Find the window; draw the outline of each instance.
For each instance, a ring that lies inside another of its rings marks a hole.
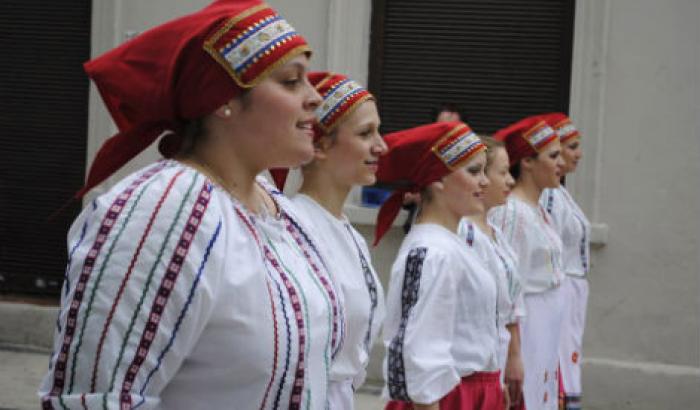
[[[560,111],[568,112],[575,2],[571,0],[439,0],[435,1],[413,0],[379,0],[373,2],[369,84],[370,90],[377,96],[385,133],[431,122],[436,108],[443,103],[453,103],[459,106],[466,122],[478,133],[490,133],[523,117],[544,112]]]
[[[0,65],[0,137],[2,145],[0,152],[0,293],[58,295],[63,278],[67,258],[66,234],[81,205],[77,200],[57,214],[57,210],[84,184],[87,126],[88,79],[81,66],[90,57],[90,36],[91,2],[79,0],[52,2],[33,0],[5,0],[0,3]]]

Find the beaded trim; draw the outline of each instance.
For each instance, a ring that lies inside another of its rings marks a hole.
[[[322,95],[323,99],[323,104],[316,109],[316,114],[322,126],[329,130],[332,128],[331,120],[358,96],[360,100],[364,100],[370,96],[366,89],[356,82],[349,79],[344,79],[331,87]],[[319,89],[326,81],[322,81],[316,88]]]
[[[534,126],[523,134],[523,138],[538,152],[545,146],[556,139],[557,135],[554,130],[543,121],[540,121]]]
[[[204,49],[218,62],[222,65],[240,87],[251,88],[264,78],[269,71],[284,63],[295,56],[305,52],[310,52],[310,48],[303,39],[289,23],[264,4],[249,9],[230,19],[225,26],[204,42]],[[264,10],[270,13],[242,30],[235,26],[245,18]],[[246,73],[262,62],[268,65],[254,78],[247,81],[243,79]],[[283,53],[271,63],[262,61],[267,57],[276,52]],[[290,42],[298,44],[287,51],[282,49],[290,46]]]
[[[573,124],[569,119],[564,119],[559,123],[555,125],[555,129],[559,137],[562,142],[569,139],[580,135],[578,131]]]
[[[479,152],[486,149],[486,147],[475,133],[464,124],[455,128],[439,139],[439,140],[433,147],[433,151],[447,167],[453,170],[457,169],[460,164]]]

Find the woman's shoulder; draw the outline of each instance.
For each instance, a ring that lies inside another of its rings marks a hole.
[[[234,209],[225,205],[232,202],[223,191],[217,187],[203,174],[193,168],[172,160],[163,160],[135,172],[121,180],[106,192],[96,198],[92,205],[92,215],[103,219],[106,224],[111,218],[133,227],[147,228],[155,234],[177,228],[181,224],[195,224],[198,231],[213,231],[223,220],[224,209]]]
[[[415,258],[420,259],[423,263],[433,265],[442,265],[455,258],[457,254],[465,249],[458,235],[449,231],[442,227],[432,224],[415,224],[402,243],[399,253],[404,259]]]
[[[492,209],[488,216],[498,215],[504,218],[507,217],[522,219],[520,218],[531,218],[537,215],[538,210],[537,206],[530,205],[521,199],[511,195],[504,205]]]

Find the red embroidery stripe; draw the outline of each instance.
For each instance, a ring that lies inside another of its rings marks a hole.
[[[131,397],[130,390],[156,336],[160,320],[172,290],[174,287],[189,249],[206,210],[211,196],[209,184],[204,184],[193,207],[184,229],[179,240],[161,284],[151,308],[148,321],[145,326],[136,354],[124,377],[120,398],[120,408],[126,410],[131,409]]]
[[[252,224],[244,214],[236,207],[236,213],[242,219],[254,238],[259,247],[262,247],[266,260],[274,267],[281,279],[290,297],[289,301],[294,311],[294,319],[296,319],[298,334],[299,351],[295,374],[295,378],[292,389],[289,408],[291,410],[297,410],[301,408],[302,393],[304,385],[305,363],[305,355],[304,355],[306,336],[305,331],[305,325],[300,300],[296,290],[280,265],[279,261],[275,257],[268,247],[261,242]]]
[[[160,162],[145,172],[130,184],[127,189],[117,196],[104,217],[95,241],[85,260],[70,306],[63,340],[54,369],[54,382],[50,394],[42,399],[44,408],[52,408],[50,401],[51,396],[59,396],[62,392],[65,384],[66,366],[73,337],[75,333],[78,313],[84,294],[87,283],[91,275],[96,259],[106,240],[108,235],[132,194],[140,185],[167,166],[168,162]]]
[[[151,216],[128,267],[127,271],[121,283],[116,297],[111,307],[106,321],[103,327],[98,345],[94,362],[93,371],[91,381],[91,393],[94,393],[96,384],[97,372],[105,339],[110,325],[117,307],[123,294],[126,285],[130,278],[146,239],[148,236],[155,220],[165,200],[169,194],[175,182],[183,174],[184,170],[183,168],[172,178],[163,194],[159,200]]]
[[[272,374],[270,378],[269,382],[266,388],[262,404],[261,403],[260,410],[264,409],[274,380],[276,376],[276,371],[278,363],[278,326],[274,301],[273,293],[268,280],[266,280],[267,289],[270,300],[271,312],[273,320],[274,330],[274,348],[273,361]]]

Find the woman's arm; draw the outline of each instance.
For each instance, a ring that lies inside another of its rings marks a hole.
[[[513,323],[506,326],[511,335],[508,351],[508,355],[506,363],[504,379],[507,388],[511,406],[518,406],[522,398],[522,388],[524,376],[524,371],[520,349],[520,342],[519,327],[518,323]]]

